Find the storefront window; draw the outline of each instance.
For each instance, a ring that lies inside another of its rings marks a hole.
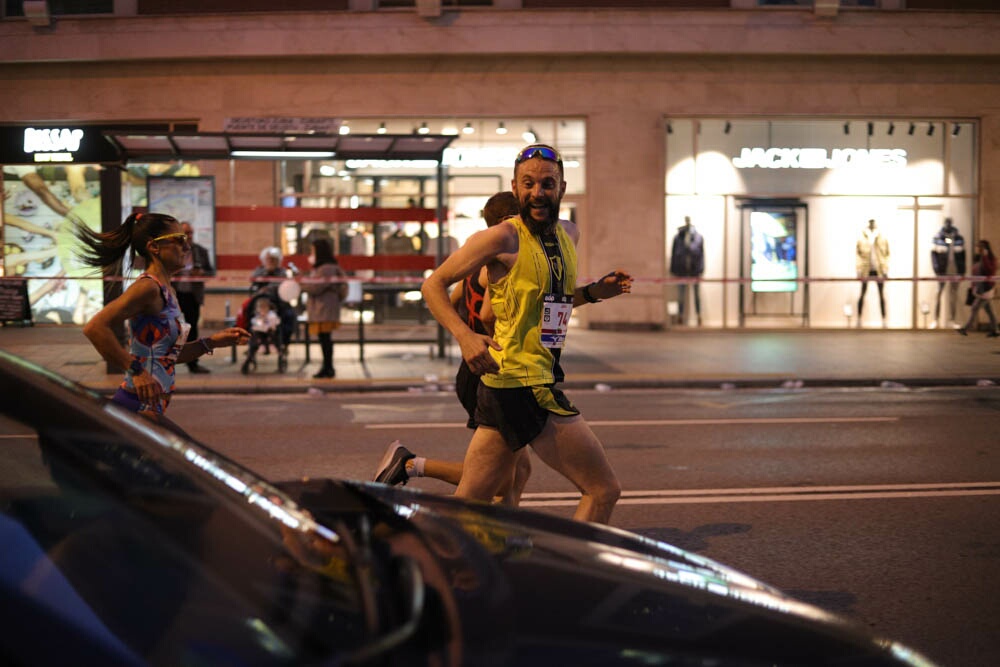
[[[406,133],[455,135],[442,160],[445,195],[440,202],[446,213],[442,247],[446,255],[483,226],[481,211],[489,196],[510,188],[515,155],[528,143],[549,143],[563,154],[568,195],[583,195],[585,187],[585,123],[584,119],[373,119],[344,119],[342,131],[354,134]],[[434,162],[333,160],[327,161],[287,161],[277,166],[282,206],[346,208],[438,208],[438,166]],[[336,237],[338,253],[383,253],[383,238],[397,234],[397,227],[412,240],[416,253],[438,254],[439,225],[402,220],[380,225],[351,223],[298,225],[285,233],[289,253],[301,252],[300,240],[321,232]]]
[[[671,267],[672,240],[692,223],[702,237],[704,256],[701,307],[696,320],[683,313],[684,299],[675,283],[667,280],[667,315],[674,324],[721,326],[781,325],[822,327],[869,326],[902,328],[944,326],[954,321],[951,290],[944,290],[944,309],[938,302],[941,267],[932,262],[936,235],[948,221],[972,248],[977,189],[976,123],[901,119],[803,119],[781,120],[667,119],[667,265]],[[858,256],[875,227],[888,252],[877,261]],[[959,268],[952,259],[943,282],[950,282]]]
[[[73,226],[85,225],[94,230],[101,230],[101,211],[100,164],[51,164],[42,166],[3,166],[3,185],[4,195],[0,236],[3,240],[3,253],[0,257],[0,275],[28,278],[27,287],[33,321],[60,324],[83,324],[103,306],[103,281],[94,278],[95,270],[81,264],[76,258],[77,243]],[[198,167],[191,165],[156,164],[152,165],[131,165],[122,174],[122,210],[127,216],[134,206],[147,206],[147,176],[156,174],[198,175]]]

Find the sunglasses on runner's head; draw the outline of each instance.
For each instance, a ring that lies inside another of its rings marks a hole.
[[[563,165],[561,155],[555,149],[545,145],[530,145],[520,151],[515,160],[515,166],[525,161],[536,157],[547,160],[556,162],[562,171]]]
[[[190,247],[191,243],[188,234],[181,232],[162,235],[151,239],[152,242],[175,240],[182,246],[186,247]]]

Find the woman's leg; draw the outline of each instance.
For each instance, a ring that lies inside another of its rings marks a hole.
[[[958,331],[962,335],[967,335],[968,329],[974,325],[979,310],[985,302],[977,296],[972,304],[968,320]]]
[[[323,360],[323,368],[332,371],[333,369],[333,345],[331,332],[319,333],[319,339]]]
[[[982,299],[983,306],[989,318],[990,324],[990,331],[988,335],[995,336],[999,333],[998,330],[997,320],[991,304],[990,300],[986,299]]]
[[[319,332],[318,337],[323,359],[321,368],[315,377],[334,377],[335,372],[333,365],[333,347],[332,334],[329,332]]]

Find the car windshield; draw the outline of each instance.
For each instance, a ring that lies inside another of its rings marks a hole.
[[[45,646],[31,630],[32,619],[65,629],[63,654],[91,655],[96,663],[227,664],[293,664],[329,658],[359,646],[369,632],[369,610],[359,591],[353,551],[335,534],[322,528],[267,484],[254,485],[233,466],[178,438],[173,447],[142,438],[143,427],[109,406],[32,406],[23,393],[14,402],[18,410],[0,409],[0,595],[28,605],[35,615],[23,617],[24,633],[6,624],[1,654],[25,657],[26,662],[42,664]]]

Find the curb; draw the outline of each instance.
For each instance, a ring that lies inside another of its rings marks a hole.
[[[780,390],[785,391],[839,388],[855,388],[893,390],[906,390],[916,388],[957,387],[1000,388],[1000,376],[992,377],[913,377],[892,379],[856,378],[807,378],[790,380],[731,378],[684,380],[657,378],[598,378],[591,380],[574,380],[561,383],[561,388],[574,391],[586,390],[609,391],[621,389],[724,390]],[[291,386],[271,386],[236,384],[222,384],[205,387],[180,387],[176,395],[265,395],[272,394],[289,395],[300,394],[319,395],[331,393],[377,393],[400,392],[423,393],[453,393],[453,383],[443,382],[429,389],[425,380],[414,378],[393,380],[376,380],[369,382],[351,381],[326,385],[310,384]],[[117,388],[87,386],[92,390],[110,397]]]

